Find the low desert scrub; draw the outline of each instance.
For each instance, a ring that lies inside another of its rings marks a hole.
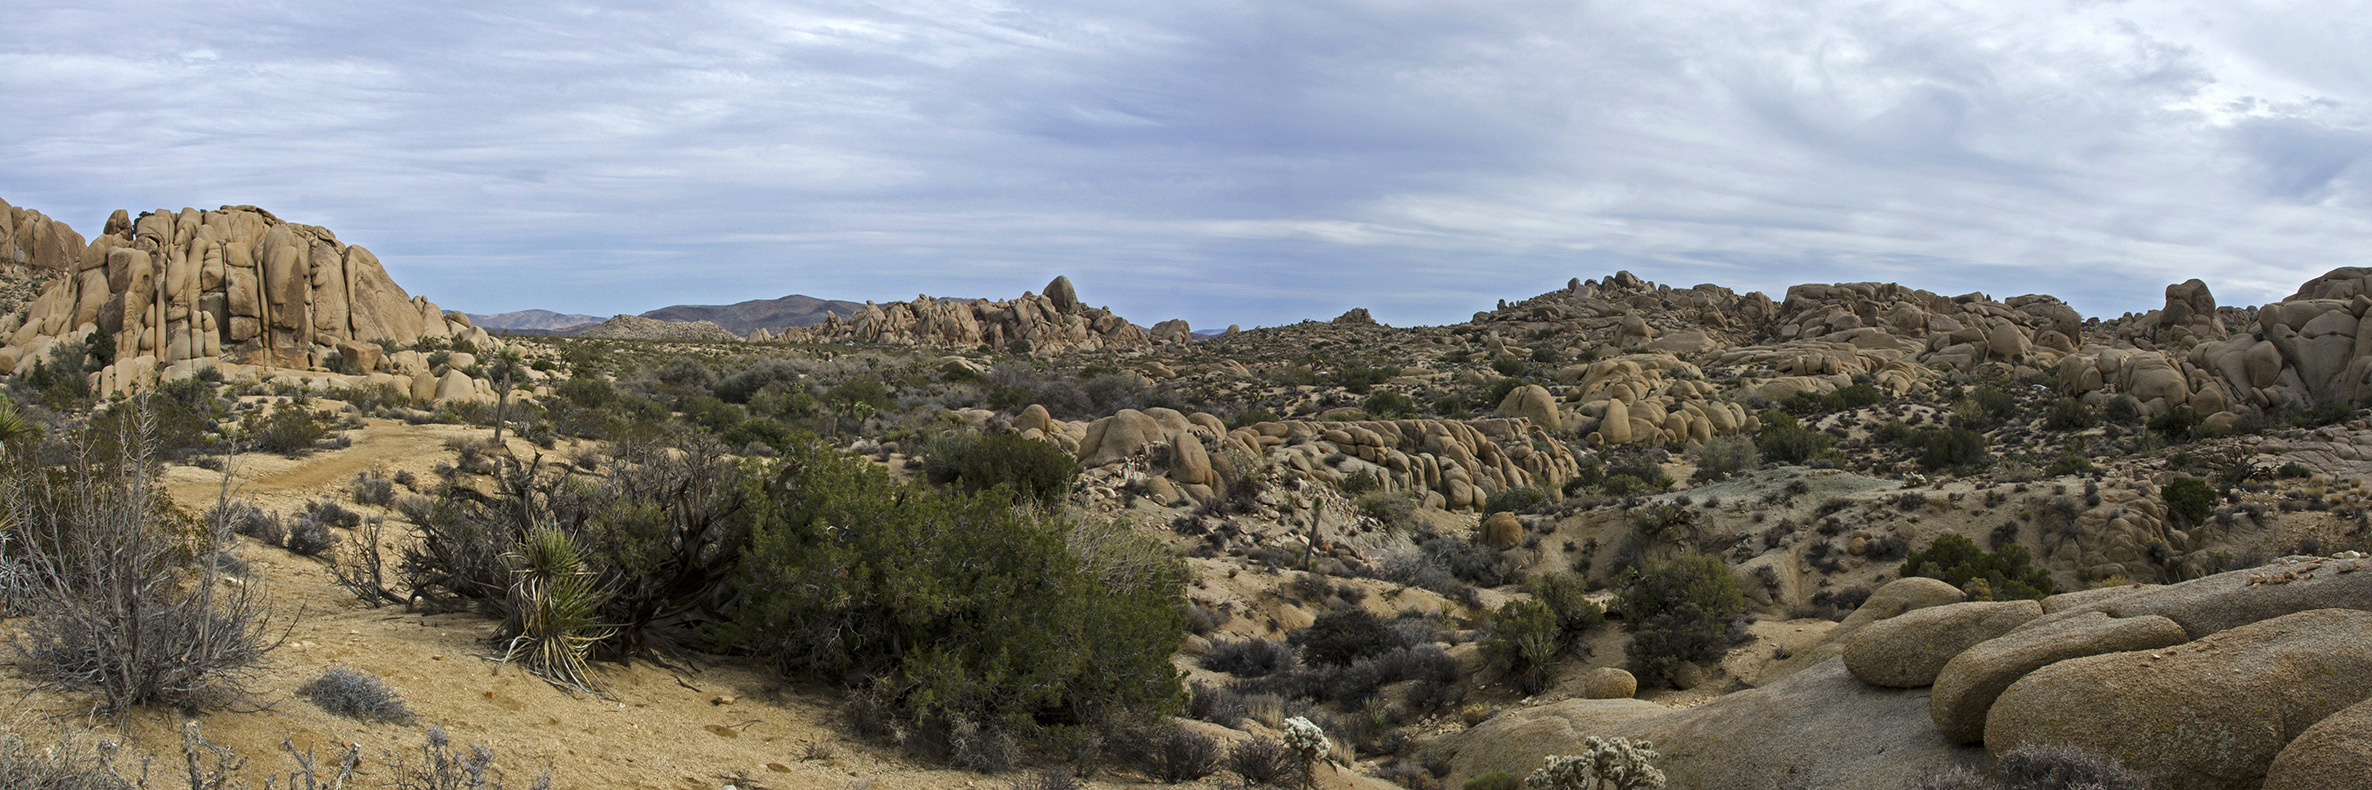
[[[2114,758],[2065,745],[2027,744],[1996,757],[1991,775],[1966,767],[1955,767],[1924,777],[1915,787],[1919,790],[2147,790],[2149,783],[2141,775],[2126,768]]]
[[[413,719],[408,707],[398,694],[374,674],[336,664],[297,690],[325,710],[348,718],[406,724]]]
[[[387,507],[393,504],[396,494],[396,485],[394,481],[384,476],[366,473],[357,475],[352,486],[352,493],[355,503],[380,507]]]
[[[16,644],[28,675],[53,688],[98,693],[102,708],[117,712],[144,703],[202,709],[235,701],[243,690],[237,681],[278,644],[268,628],[268,608],[256,584],[227,585],[216,581],[213,569],[224,566],[231,539],[230,508],[217,506],[214,519],[201,523],[176,514],[159,489],[160,468],[149,453],[145,421],[135,421],[116,437],[72,436],[43,452],[65,462],[56,468],[35,462],[12,449],[0,449],[0,506],[22,552],[24,608],[32,614]]]
[[[1222,754],[1219,744],[1209,736],[1172,725],[1143,728],[1124,737],[1116,746],[1125,761],[1148,778],[1170,784],[1199,780],[1209,776],[1219,770]]]
[[[1743,599],[1726,565],[1717,556],[1687,555],[1672,560],[1648,563],[1615,601],[1635,639],[1629,649],[1632,670],[1642,682],[1667,685],[1683,663],[1717,660],[1730,646],[1733,621],[1743,609]]]
[[[240,424],[243,443],[248,449],[294,456],[311,450],[330,434],[335,419],[290,401],[284,401],[268,408],[260,408],[248,413]]]

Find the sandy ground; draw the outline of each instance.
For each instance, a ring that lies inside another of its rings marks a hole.
[[[605,696],[569,694],[494,658],[487,641],[498,623],[471,613],[421,614],[398,606],[366,608],[336,584],[324,563],[242,538],[241,552],[264,584],[287,640],[245,682],[253,694],[251,708],[197,716],[206,738],[249,758],[253,772],[293,769],[282,739],[332,762],[344,743],[361,744],[365,787],[391,780],[389,758],[416,755],[428,725],[442,726],[456,742],[489,745],[515,788],[547,768],[563,788],[924,788],[1007,788],[1021,773],[993,776],[918,767],[885,746],[852,741],[835,725],[838,691],[821,685],[791,684],[750,661],[714,657],[688,669],[596,664]],[[312,498],[334,498],[369,515],[383,512],[353,505],[347,488],[357,473],[409,471],[427,480],[438,463],[453,461],[448,438],[489,436],[487,429],[371,420],[348,448],[289,458],[253,453],[232,463],[234,496],[273,510],[293,511]],[[140,750],[155,756],[162,787],[180,787],[179,731],[184,718],[171,711],[138,709],[119,721],[92,717],[93,697],[38,690],[11,668],[0,669],[0,719],[36,740],[61,727],[120,731]],[[295,691],[335,663],[375,673],[400,693],[418,719],[414,725],[363,723],[327,714]],[[221,474],[196,467],[173,467],[166,477],[173,498],[202,513],[221,492]],[[1326,775],[1327,787],[1392,787],[1377,780],[1341,772]],[[1104,776],[1089,787],[1137,786],[1133,778]],[[524,441],[511,446],[521,458],[536,452]],[[545,458],[566,458],[566,446]]]

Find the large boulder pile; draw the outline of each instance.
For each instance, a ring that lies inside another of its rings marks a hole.
[[[1998,303],[1982,294],[1947,297],[1890,283],[1801,284],[1790,288],[1774,320],[1770,339],[1777,341],[1813,340],[1851,345],[1858,349],[1893,350],[1912,355],[1929,367],[1940,370],[1971,370],[1990,361],[2012,364],[2045,363],[2077,347],[2083,332],[2083,318],[2056,297],[2029,294]]]
[[[1659,444],[1674,440],[1702,442],[1713,437],[1758,430],[1760,422],[1738,403],[1718,398],[1721,389],[1706,380],[1698,367],[1666,353],[1647,353],[1605,359],[1558,372],[1566,410],[1543,426],[1553,429],[1568,428],[1585,436],[1592,445],[1618,445],[1639,442]],[[1544,422],[1539,416],[1527,414],[1537,423]],[[1518,415],[1503,405],[1502,410]]]
[[[1230,430],[1213,415],[1160,408],[1122,410],[1115,415],[1083,423],[1052,420],[1041,407],[1031,406],[1013,423],[1023,436],[1051,442],[1075,453],[1084,467],[1091,469],[1148,458],[1147,470],[1195,501],[1208,499],[1238,476],[1270,471],[1335,486],[1362,472],[1374,478],[1378,491],[1414,493],[1431,506],[1446,509],[1480,509],[1493,493],[1518,487],[1535,487],[1551,498],[1561,497],[1563,482],[1579,474],[1580,463],[1564,443],[1552,440],[1540,426],[1521,419],[1440,420],[1436,419],[1265,422]]]
[[[1732,345],[1759,334],[1775,310],[1772,301],[1761,293],[1737,294],[1728,289],[1708,284],[1682,289],[1648,282],[1625,270],[1603,280],[1571,280],[1565,288],[1474,315],[1473,325],[1498,342],[1486,344],[1494,353],[1504,349],[1507,337],[1553,336],[1562,347],[1593,345],[1619,349],[1640,347],[1672,353],[1688,353]]]
[[[312,368],[336,356],[347,363],[384,364],[380,341],[405,347],[425,338],[467,338],[485,348],[494,342],[457,314],[449,316],[425,299],[410,296],[390,278],[370,250],[341,243],[328,229],[286,222],[253,206],[226,206],[221,209],[114,213],[102,234],[78,248],[57,279],[21,313],[0,318],[0,374],[45,356],[51,345],[68,340],[112,338],[115,364],[93,377],[102,394],[147,384],[159,373],[190,361],[219,359],[269,367]],[[69,246],[53,222],[45,232],[37,214],[10,209],[12,221],[54,249],[58,255]],[[54,268],[51,252],[36,251],[36,263]]]
[[[1021,344],[1036,352],[1148,347],[1154,342],[1150,333],[1104,308],[1088,306],[1079,301],[1068,277],[1056,277],[1041,294],[1025,294],[1020,298],[1000,301],[944,299],[919,295],[915,300],[876,304],[871,302],[844,322],[836,316],[811,327],[786,329],[781,336],[826,341],[895,344],[921,344],[1012,349]]]
[[[72,272],[86,245],[83,237],[64,222],[52,219],[36,211],[13,206],[0,199],[0,263],[60,272]]]

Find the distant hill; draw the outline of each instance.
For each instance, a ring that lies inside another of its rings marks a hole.
[[[547,331],[601,323],[607,317],[578,314],[564,314],[546,310],[533,309],[527,310],[485,315],[467,314],[473,325],[490,330],[524,330]]]
[[[759,328],[776,331],[789,327],[803,327],[825,322],[827,314],[837,314],[846,319],[865,307],[863,303],[840,300],[827,300],[795,294],[777,299],[747,301],[729,305],[677,305],[642,313],[641,317],[678,322],[709,321],[736,333],[745,335]]]

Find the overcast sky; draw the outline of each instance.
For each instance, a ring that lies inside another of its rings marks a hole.
[[[2166,284],[2198,276],[2227,304],[2269,302],[2330,267],[2372,264],[2372,8],[2361,2],[1442,2],[1249,0],[1245,2],[353,3],[8,1],[0,23],[0,197],[95,233],[109,211],[252,203],[374,249],[406,288],[470,313],[537,308],[600,314],[788,295],[887,300],[927,294],[1008,297],[1067,273],[1083,297],[1143,324],[1183,316],[1199,328],[1280,324],[1366,305],[1387,324],[1435,324],[1620,268],[1679,287],[1706,281],[1775,296],[1794,282],[1895,281],[1944,293],[2059,294],[2089,316],[2158,307]]]

